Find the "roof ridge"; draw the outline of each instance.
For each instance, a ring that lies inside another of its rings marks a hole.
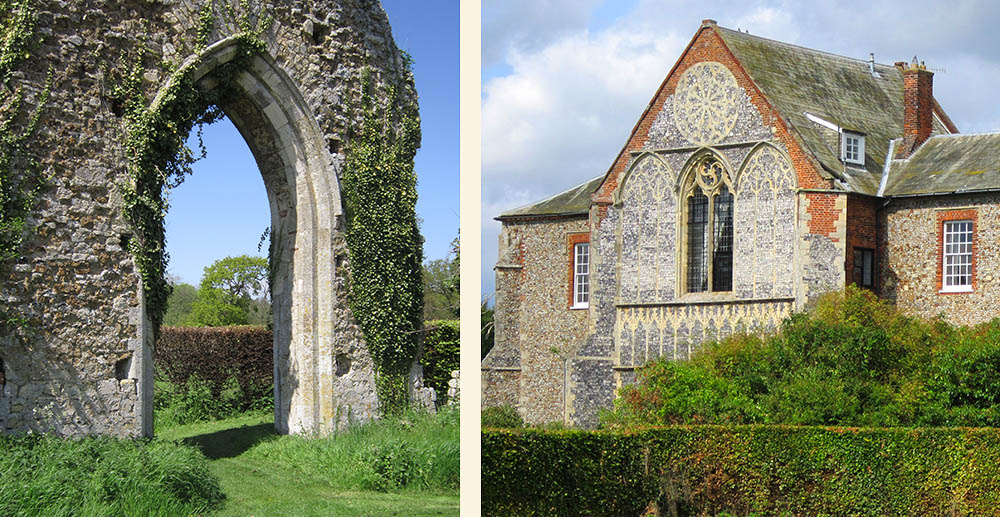
[[[939,134],[931,135],[927,140],[938,138],[950,138],[965,137],[988,136],[1000,136],[1000,130],[996,131],[976,133],[965,133],[943,134]]]
[[[805,50],[819,54],[856,62],[860,64],[868,65],[870,61],[863,59],[846,56],[812,48],[801,45],[785,42],[773,39],[742,32],[725,27],[716,25],[716,28],[732,33],[773,43],[784,46]],[[898,69],[893,65],[875,62],[875,66],[880,66],[889,69]]]

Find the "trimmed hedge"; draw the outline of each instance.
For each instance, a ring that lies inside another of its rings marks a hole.
[[[482,435],[482,505],[483,515],[640,515],[655,503],[662,515],[716,515],[720,513],[780,515],[993,515],[1000,506],[1000,428],[855,428],[767,426],[710,426],[704,425],[644,429],[632,432],[585,431],[485,430]]]
[[[435,320],[425,322],[425,335],[422,355],[419,362],[423,368],[424,386],[435,388],[438,403],[445,403],[452,371],[460,369],[460,339],[459,320]]]
[[[228,378],[235,378],[239,384],[247,405],[266,394],[273,388],[273,331],[260,327],[239,326],[235,327],[162,327],[156,350],[156,370],[176,386],[185,386],[192,375],[209,384],[214,396],[219,396]]]

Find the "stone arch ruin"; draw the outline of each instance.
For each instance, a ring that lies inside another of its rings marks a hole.
[[[36,431],[72,435],[97,433],[130,436],[152,436],[154,331],[134,258],[125,247],[132,230],[122,214],[122,199],[117,185],[129,180],[123,164],[122,122],[109,99],[109,71],[123,66],[118,57],[132,55],[140,44],[152,55],[143,60],[143,93],[154,106],[171,85],[170,68],[192,63],[196,88],[209,91],[220,83],[214,72],[238,54],[239,10],[249,8],[257,18],[266,14],[274,19],[260,36],[267,49],[252,56],[218,105],[243,135],[257,162],[267,190],[272,220],[273,305],[275,326],[275,426],[280,433],[325,433],[348,420],[367,420],[378,412],[372,361],[346,300],[346,248],[339,179],[350,126],[359,116],[351,107],[358,95],[362,68],[368,67],[374,80],[411,85],[400,102],[415,103],[411,79],[392,37],[386,16],[375,0],[320,0],[269,5],[232,1],[133,0],[125,2],[37,2],[37,31],[42,37],[21,77],[26,99],[38,101],[47,81],[46,69],[52,64],[51,93],[31,148],[47,178],[30,222],[34,230],[18,259],[0,272],[0,302],[27,324],[18,329],[0,328],[0,432]],[[207,2],[217,15],[204,46],[196,44],[206,30],[202,9]]]

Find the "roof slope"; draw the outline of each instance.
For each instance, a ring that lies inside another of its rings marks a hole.
[[[925,142],[906,160],[892,160],[888,171],[884,196],[898,196],[948,193],[992,189],[1000,189],[1000,133],[952,135],[933,136]]]
[[[600,185],[604,178],[603,174],[582,184],[550,197],[538,202],[507,211],[495,218],[499,220],[507,218],[543,216],[574,215],[586,215],[589,211],[591,200],[591,193]]]
[[[763,38],[716,26],[720,36],[765,96],[801,138],[807,152],[811,153],[826,171],[847,184],[850,190],[872,195],[877,193],[890,140],[903,135],[903,74],[894,66],[874,64],[878,77],[871,75],[868,61],[845,57]],[[805,111],[846,129],[865,133],[865,169],[846,169],[839,157],[839,150],[824,135],[828,130],[807,119]],[[935,133],[947,133],[947,129],[935,118]]]

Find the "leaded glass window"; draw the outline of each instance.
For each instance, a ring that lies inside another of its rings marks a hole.
[[[694,193],[688,200],[688,288],[688,292],[702,292],[707,290],[708,272],[707,256],[708,248],[707,244],[708,204],[708,199],[697,186]]]
[[[686,197],[685,216],[686,233],[684,257],[686,262],[685,289],[687,293],[732,291],[734,213],[733,215],[734,200],[728,175],[721,162],[712,156],[697,163],[684,191]]]

